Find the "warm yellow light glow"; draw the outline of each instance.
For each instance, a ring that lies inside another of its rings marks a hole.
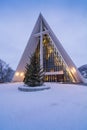
[[[19,72],[16,72],[15,75],[18,76],[19,76]]]
[[[48,51],[51,53],[54,51],[51,49]]]
[[[46,81],[48,81],[48,76],[46,76]]]
[[[50,47],[48,48],[49,50],[50,55],[53,51],[54,50]]]
[[[23,71],[22,73],[21,71],[20,76],[23,77],[24,75]]]
[[[76,72],[76,69],[73,67],[71,71],[74,73]]]
[[[76,69],[74,67],[73,70],[74,74],[76,71]]]
[[[44,38],[43,43],[46,44],[46,39],[45,40]]]
[[[69,68],[65,69],[68,71],[66,72],[70,72]]]
[[[16,71],[15,76],[19,76],[23,77],[24,75],[24,73],[22,71],[21,73],[17,72]]]

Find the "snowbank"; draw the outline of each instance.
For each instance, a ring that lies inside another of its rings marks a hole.
[[[29,92],[31,93],[22,92],[18,90],[18,86],[22,85],[22,83],[12,83],[10,84],[1,84],[0,87],[0,130],[87,130],[87,88],[86,86],[78,85],[59,84],[57,83],[46,83],[46,85],[51,87],[52,88],[44,91]]]

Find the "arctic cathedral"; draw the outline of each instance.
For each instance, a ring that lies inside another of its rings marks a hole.
[[[44,80],[47,82],[58,82],[75,83],[84,83],[84,80],[77,68],[59,41],[46,21],[42,15],[43,14],[40,14],[33,30],[28,42],[21,59],[19,63],[13,78],[14,83],[15,82],[22,82],[24,78],[25,69],[26,63],[29,63],[29,58],[35,51],[35,53],[38,59],[39,57],[40,63],[40,64],[43,68],[45,72],[45,76]]]

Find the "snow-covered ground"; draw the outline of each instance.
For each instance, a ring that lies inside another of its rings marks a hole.
[[[47,86],[51,86],[51,89],[46,90],[42,91],[30,92],[22,92],[18,90],[18,86],[22,85],[22,83],[12,83],[10,84],[1,84],[0,87],[0,130],[87,130],[87,86],[77,85],[60,84],[56,83],[46,83]]]

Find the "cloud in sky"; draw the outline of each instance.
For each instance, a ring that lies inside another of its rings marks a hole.
[[[24,0],[19,1],[15,0],[4,0],[0,1],[0,49],[0,58],[4,60],[11,65],[15,70],[20,59],[28,40],[36,21],[39,14],[41,12],[51,27],[61,43],[65,49],[71,57],[75,64],[78,66],[85,64],[87,64],[87,28],[87,10],[86,6],[87,4],[86,0],[76,0],[78,1],[72,0],[74,1],[68,0],[37,0],[27,1],[29,0],[22,1]]]

